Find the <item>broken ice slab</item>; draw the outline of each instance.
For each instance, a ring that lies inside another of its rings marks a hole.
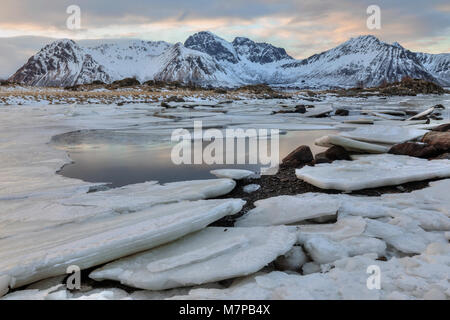
[[[365,126],[363,127],[359,127],[354,130],[346,132],[341,133],[340,136],[360,141],[372,143],[393,144],[397,144],[416,139],[425,135],[429,131],[418,129],[405,127],[393,126],[374,125],[369,127]]]
[[[340,160],[329,164],[320,164],[313,167],[306,166],[296,170],[297,177],[317,187],[324,189],[333,189],[345,191],[350,191],[394,185],[399,185],[407,182],[428,180],[429,179],[450,177],[450,160],[434,160],[430,161],[401,155],[383,154],[381,155],[358,155],[352,156],[353,161]]]
[[[306,220],[316,218],[336,215],[340,205],[340,200],[336,197],[325,194],[313,193],[307,193],[294,196],[280,196],[259,200],[255,202],[255,208],[236,221],[235,225],[239,227],[258,226],[280,225],[297,223]]]
[[[407,119],[407,121],[414,120],[418,120],[423,118],[433,113],[435,109],[435,107],[432,107],[422,112]]]
[[[89,219],[81,222],[70,223],[34,232],[21,234],[0,239],[0,275],[10,275],[14,280],[14,288],[39,280],[66,273],[66,268],[71,265],[76,265],[83,269],[91,267],[164,244],[206,227],[211,223],[227,215],[235,214],[240,211],[245,202],[238,199],[228,199],[226,200],[203,200],[159,205],[145,210],[113,216]]]
[[[169,244],[116,261],[92,272],[89,276],[96,280],[115,280],[130,286],[150,290],[161,290],[187,286],[198,285],[248,275],[256,272],[290,250],[296,241],[296,235],[285,227],[229,228],[219,228],[211,227],[185,237]]]
[[[161,185],[156,182],[146,182],[108,190],[88,193],[66,193],[52,199],[45,198],[19,199],[1,201],[0,218],[0,238],[20,233],[51,227],[60,224],[83,220],[88,218],[127,213],[150,208],[151,206],[186,200],[198,200],[217,197],[228,193],[234,189],[236,183],[230,179],[210,179],[202,180],[175,182]],[[36,212],[43,212],[37,216]]]
[[[349,151],[350,151],[379,154],[388,152],[390,148],[387,146],[364,142],[344,137],[337,135],[327,135],[316,140],[315,143],[317,146],[328,147],[336,146],[340,146],[344,148]]]
[[[240,180],[244,179],[249,178],[255,175],[255,172],[249,170],[237,169],[219,169],[215,170],[211,170],[210,173],[218,177],[219,178],[227,178],[235,180]]]
[[[323,265],[329,272],[315,273],[305,275],[289,274],[281,272],[273,272],[266,274],[256,274],[236,281],[227,289],[193,289],[186,295],[176,296],[171,299],[183,299],[196,300],[200,299],[235,300],[275,300],[289,299],[294,300],[317,299],[348,299],[352,300],[365,299],[446,299],[450,299],[450,285],[448,278],[450,271],[449,257],[450,253],[450,248],[448,244],[433,243],[428,246],[423,254],[411,257],[395,258],[385,261],[376,260],[376,255],[363,255],[341,259],[329,265]],[[367,284],[368,275],[367,271],[370,266],[378,266],[381,273],[381,287],[377,290],[369,290]]]

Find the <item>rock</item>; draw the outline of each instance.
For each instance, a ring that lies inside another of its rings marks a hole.
[[[295,108],[296,113],[300,113],[302,114],[306,113],[306,107],[303,105],[297,105]]]
[[[439,154],[438,150],[432,146],[422,143],[406,142],[404,143],[395,145],[390,149],[388,153],[393,154],[400,155],[404,155],[421,158],[433,158]]]
[[[427,133],[423,138],[422,141],[436,148],[437,149],[445,152],[450,151],[450,131],[446,132],[442,132],[435,131]]]
[[[434,159],[438,160],[441,159],[446,160],[444,159],[449,160],[450,160],[450,153],[446,152],[448,153],[444,153],[434,158]]]
[[[313,163],[314,165],[324,163],[332,163],[333,161],[327,158],[327,157],[325,153],[326,152],[322,152],[317,154],[316,155]]]
[[[182,103],[180,102],[185,102],[185,99],[182,98],[177,96],[172,96],[168,98],[164,101],[167,103],[172,102],[177,102]]]
[[[292,249],[282,256],[278,257],[274,262],[275,266],[278,270],[285,271],[299,271],[302,266],[309,261],[301,246],[294,246]]]
[[[324,189],[332,189],[346,191],[350,191],[394,185],[398,185],[409,182],[416,181],[420,181],[437,178],[445,178],[450,177],[450,161],[446,160],[435,160],[431,161],[402,155],[383,154],[381,155],[352,155],[353,161],[345,161],[341,160],[328,164],[320,164],[313,167],[307,166],[296,170],[297,177],[317,187]]]
[[[304,165],[313,161],[314,159],[313,155],[309,146],[304,145],[297,148],[286,156],[282,161],[281,167],[292,168],[296,168],[300,166]]]
[[[338,109],[335,111],[335,115],[338,116],[347,116],[349,115],[349,111],[345,109]]]
[[[124,79],[115,81],[111,84],[118,86],[119,87],[124,87],[135,86],[140,85],[140,83],[137,79],[133,78],[126,78]]]
[[[331,162],[337,160],[351,160],[351,158],[349,154],[345,148],[338,146],[334,146],[326,150],[324,154],[327,159],[331,160]]]
[[[295,233],[291,232],[284,226],[276,227],[236,228],[228,228],[210,227],[172,243],[113,262],[91,273],[89,277],[100,281],[106,279],[115,280],[132,287],[150,290],[163,290],[215,282],[247,275],[255,273],[291,249],[296,240]]]

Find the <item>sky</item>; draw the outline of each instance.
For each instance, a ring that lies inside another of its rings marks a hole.
[[[384,41],[392,43],[396,41],[410,50],[433,53],[450,52],[450,2],[446,0],[399,0],[395,1],[361,0],[226,0],[219,1],[209,0],[119,0],[1,0],[0,23],[0,77],[6,77],[11,74],[44,45],[61,38],[70,38],[75,40],[100,39],[123,39],[134,38],[146,40],[164,40],[170,42],[184,42],[189,35],[199,31],[208,30],[230,41],[237,36],[244,36],[259,42],[267,42],[286,49],[291,56],[300,59],[332,48],[352,37],[371,33]],[[80,29],[74,30],[68,29],[66,22],[70,15],[66,11],[70,5],[76,5],[81,9],[80,22]],[[366,22],[369,16],[367,9],[369,5],[377,5],[380,9],[381,29],[369,29]]]

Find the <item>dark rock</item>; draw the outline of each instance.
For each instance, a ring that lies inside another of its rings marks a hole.
[[[433,107],[436,109],[445,109],[445,108],[442,104],[438,104]]]
[[[434,147],[430,145],[422,143],[405,142],[400,144],[395,145],[390,149],[388,153],[392,154],[401,155],[406,155],[414,157],[423,158],[431,158],[436,156],[441,152]]]
[[[443,124],[431,130],[433,131],[442,132],[446,132],[450,131],[450,123],[446,123],[448,124]]]
[[[325,152],[320,153],[316,154],[314,162],[314,165],[324,163],[332,163],[333,161],[327,158],[325,154]]]
[[[133,78],[126,78],[124,79],[115,81],[111,84],[118,86],[119,87],[127,87],[140,85],[140,83],[137,79]]]
[[[185,100],[183,98],[175,96],[172,96],[168,98],[165,101],[166,103],[171,102],[185,102]]]
[[[306,113],[306,107],[303,105],[297,105],[295,108],[295,112],[298,113],[302,113],[300,114]]]
[[[423,137],[422,142],[426,143],[443,152],[445,152],[450,151],[450,131],[444,132],[433,131],[428,133]]]
[[[339,160],[351,160],[351,158],[348,152],[345,148],[338,146],[332,146],[332,147],[325,151],[325,154],[326,158],[332,161]]]
[[[118,101],[117,106],[123,106],[124,104],[124,102],[119,102]]]
[[[161,107],[168,108],[172,107],[167,103],[163,101],[162,103],[161,101]]]
[[[347,116],[349,115],[349,111],[345,109],[338,109],[335,111],[335,115],[340,116]]]
[[[293,168],[298,167],[305,164],[310,163],[314,160],[313,154],[308,146],[300,146],[293,151],[285,157],[282,161],[282,167],[289,167]]]
[[[441,160],[450,160],[450,153],[446,152],[448,153],[444,153],[434,158],[434,159]]]

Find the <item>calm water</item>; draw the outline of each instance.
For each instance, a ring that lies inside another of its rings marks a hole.
[[[140,133],[125,133],[104,130],[82,131],[60,136],[55,141],[56,146],[68,151],[71,158],[74,162],[63,167],[59,173],[63,176],[80,179],[90,182],[101,182],[110,183],[113,188],[131,184],[155,180],[162,183],[178,181],[214,178],[209,171],[215,169],[228,168],[253,170],[259,172],[261,165],[183,165],[174,165],[171,160],[171,152],[174,144],[164,143],[156,143],[151,140],[151,136]],[[280,159],[284,157],[299,145],[309,145],[314,153],[323,152],[324,148],[318,147],[313,144],[314,140],[326,134],[336,132],[325,130],[315,131],[292,131],[280,136]],[[268,150],[270,150],[270,141],[268,141]]]

